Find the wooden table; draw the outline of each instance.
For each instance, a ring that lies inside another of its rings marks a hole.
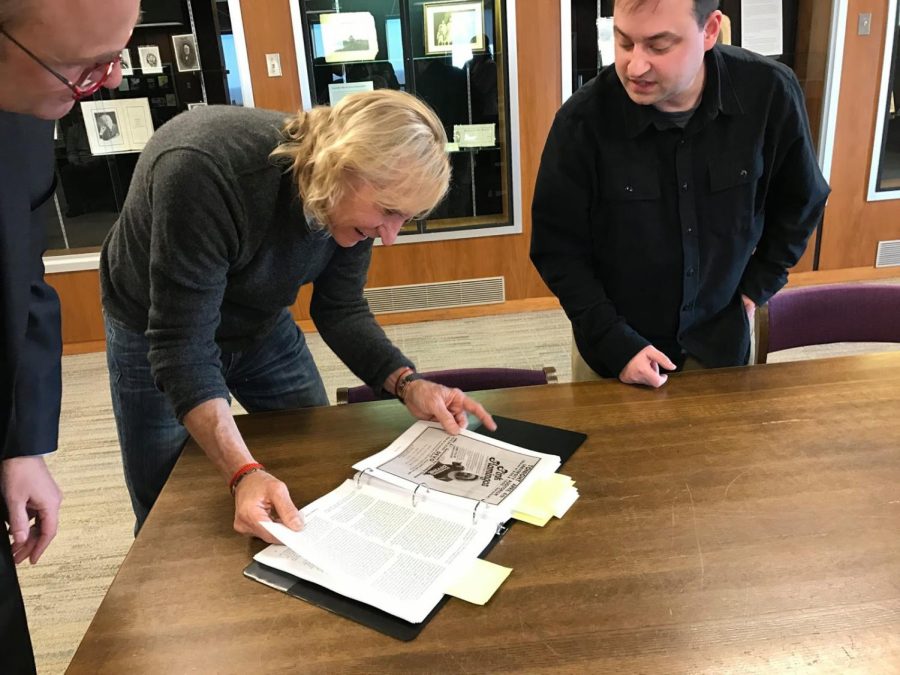
[[[515,571],[485,608],[452,599],[414,642],[402,643],[242,577],[241,571],[261,545],[231,531],[231,498],[208,462],[193,446],[185,452],[102,604],[71,665],[70,673],[422,672],[768,672],[772,671],[895,672],[900,666],[900,352],[676,375],[659,391],[608,382],[545,386],[477,394],[494,413],[588,432],[588,440],[563,469],[576,480],[582,496],[566,517],[541,529],[517,523],[488,558]],[[351,474],[350,464],[386,446],[412,422],[398,403],[392,401],[240,418],[239,425],[255,455],[287,482],[297,503],[305,503],[332,489]]]

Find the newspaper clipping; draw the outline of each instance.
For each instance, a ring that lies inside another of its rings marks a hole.
[[[428,489],[464,497],[494,505],[500,504],[511,495],[541,460],[540,456],[521,453],[467,435],[451,436],[436,428],[426,428],[396,457],[378,465],[379,470],[424,486]]]

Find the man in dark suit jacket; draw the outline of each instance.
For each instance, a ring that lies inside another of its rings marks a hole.
[[[61,393],[61,341],[59,300],[54,290],[45,283],[42,256],[45,246],[43,210],[51,203],[54,190],[53,121],[65,115],[76,101],[103,86],[116,87],[122,79],[117,57],[127,42],[138,16],[139,0],[85,0],[75,3],[65,0],[0,0],[0,460],[0,511],[12,537],[0,536],[0,660],[0,673],[34,673],[35,667],[15,565],[27,558],[35,564],[56,533],[61,495],[42,457],[56,449]]]

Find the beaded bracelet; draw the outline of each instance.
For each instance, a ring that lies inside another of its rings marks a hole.
[[[260,471],[265,471],[265,467],[260,463],[254,462],[243,465],[236,471],[229,482],[229,488],[232,495],[234,495],[237,486],[248,474]]]

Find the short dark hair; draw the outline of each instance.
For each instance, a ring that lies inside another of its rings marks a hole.
[[[712,12],[719,8],[719,0],[693,0],[693,8],[694,14],[699,26],[702,28]],[[624,7],[635,9],[645,5],[651,0],[614,0],[614,6],[619,3]],[[654,0],[657,4],[662,0]]]

